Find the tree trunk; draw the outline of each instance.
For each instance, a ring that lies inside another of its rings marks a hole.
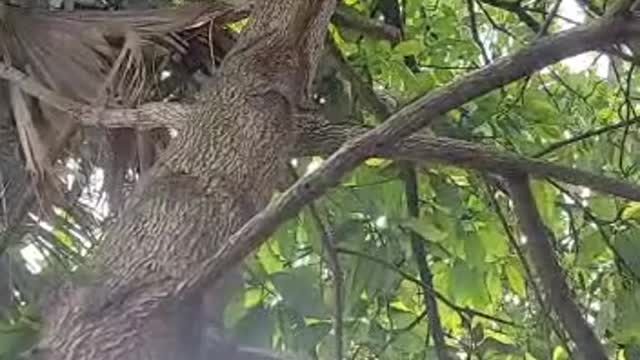
[[[90,282],[66,284],[57,291],[48,310],[44,336],[36,351],[41,357],[49,360],[68,359],[114,360],[139,359],[198,359],[203,328],[195,321],[202,318],[204,289],[185,289],[185,281],[192,270],[215,253],[221,244],[268,202],[285,168],[289,153],[297,138],[294,114],[305,98],[335,1],[331,0],[282,0],[278,1],[260,1],[256,4],[252,23],[223,63],[214,88],[208,89],[199,108],[129,199],[117,222],[109,229],[94,260],[93,277]],[[244,359],[231,348],[227,354],[222,348],[205,356],[210,359]]]

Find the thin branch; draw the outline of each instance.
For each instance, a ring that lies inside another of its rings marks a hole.
[[[404,279],[417,285],[426,290],[448,307],[464,316],[470,317],[475,316],[498,323],[518,328],[522,328],[522,326],[511,321],[502,319],[482,312],[477,310],[466,307],[462,307],[454,303],[446,297],[431,287],[424,283],[419,279],[404,271],[393,264],[369,254],[354,250],[339,247],[337,250],[340,254],[355,256],[371,261],[380,265],[396,273]]]
[[[559,8],[562,2],[562,0],[556,0],[553,7],[548,14],[542,26],[539,30],[537,34],[537,38],[540,38],[546,36],[549,29],[559,10]]]
[[[333,325],[336,342],[336,360],[342,360],[344,356],[343,325],[344,303],[344,278],[342,269],[336,248],[336,243],[335,232],[331,225],[327,224],[323,221],[315,204],[311,203],[308,207],[312,218],[321,235],[321,239],[323,246],[327,253],[329,267],[333,276],[334,284],[334,304],[335,308]],[[294,179],[298,180],[298,175],[295,169],[289,164],[289,171]]]
[[[523,22],[537,34],[540,30],[540,25],[537,20],[527,12],[527,10],[520,5],[520,2],[517,2],[505,0],[480,0],[484,3],[513,13]]]
[[[424,284],[423,289],[423,300],[425,308],[428,313],[428,321],[437,356],[439,360],[446,360],[450,359],[447,350],[444,333],[441,322],[436,299],[434,295],[427,289],[434,289],[433,284],[433,275],[428,262],[427,255],[423,239],[416,233],[411,231],[410,236],[414,257],[419,273],[421,282]],[[420,217],[419,204],[419,195],[417,173],[411,164],[407,164],[405,170],[404,183],[405,181],[405,194],[407,202],[407,207],[409,216],[416,219]]]
[[[337,25],[357,31],[363,35],[379,39],[387,40],[393,43],[400,41],[402,32],[399,28],[359,15],[347,7],[348,6],[340,5],[336,10],[333,16],[332,21]]]
[[[514,211],[517,215],[522,232],[527,238],[527,248],[531,261],[539,276],[546,292],[550,303],[561,322],[577,346],[577,351],[584,359],[607,360],[606,353],[602,345],[581,314],[577,305],[574,301],[570,290],[564,278],[564,271],[556,260],[555,256],[547,230],[541,219],[526,176],[514,176],[507,179],[507,183],[513,203]]]
[[[602,193],[612,194],[624,198],[640,201],[640,187],[627,181],[597,174],[591,172],[527,157],[504,151],[485,145],[477,144],[461,140],[442,137],[436,137],[422,133],[417,133],[393,145],[381,150],[374,155],[402,161],[427,162],[438,163],[506,176],[513,174],[527,173],[536,178],[542,179],[553,178],[566,183],[586,187]],[[298,146],[298,155],[327,155],[339,148],[340,144],[367,132],[366,128],[351,125],[333,124],[325,122],[308,120],[304,122],[306,126],[302,132],[303,136]]]
[[[342,360],[344,357],[344,345],[343,326],[344,322],[343,318],[344,314],[344,277],[342,267],[339,260],[338,253],[336,249],[336,241],[334,232],[329,225],[325,225],[320,217],[315,205],[311,204],[310,209],[312,216],[315,220],[322,234],[322,239],[323,245],[327,252],[328,262],[333,276],[334,284],[334,304],[335,308],[334,315],[334,328],[336,360]]]
[[[347,79],[354,89],[354,91],[362,102],[365,108],[373,114],[378,121],[382,121],[391,115],[391,109],[384,103],[380,99],[369,84],[367,84],[349,63],[344,58],[340,50],[331,38],[327,43],[326,47],[339,72]]]
[[[640,118],[637,117],[632,119],[618,122],[595,129],[590,130],[564,140],[556,142],[548,146],[544,149],[530,156],[536,158],[543,157],[564,147],[605,133],[632,125],[640,123]]]
[[[467,9],[469,13],[469,20],[470,24],[469,25],[472,37],[474,41],[481,51],[482,56],[485,64],[490,64],[491,60],[489,56],[479,35],[475,9],[475,0],[467,0]]]

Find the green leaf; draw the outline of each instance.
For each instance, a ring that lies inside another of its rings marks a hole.
[[[491,301],[495,303],[502,299],[503,293],[503,289],[502,280],[499,272],[497,267],[491,267],[486,276],[486,287],[490,297]]]
[[[489,261],[502,258],[509,254],[509,245],[506,236],[497,228],[496,224],[490,223],[482,227],[478,230],[477,235],[479,239],[482,243]]]
[[[577,256],[577,265],[584,267],[591,265],[594,260],[607,251],[607,247],[605,241],[602,237],[601,233],[597,230],[593,230],[588,234],[582,237],[581,236],[581,240]]]
[[[297,348],[306,352],[310,352],[313,351],[320,341],[328,335],[333,326],[329,323],[322,322],[318,323],[311,324],[297,331],[295,338],[297,342]]]
[[[622,213],[622,219],[626,220],[633,219],[640,219],[640,202],[630,202],[625,208]]]
[[[285,272],[281,272],[273,274],[271,280],[287,305],[303,316],[322,317],[327,314],[321,294],[320,290],[316,285],[318,282],[318,275],[310,266],[295,268]]]
[[[439,242],[445,239],[449,235],[440,229],[427,218],[423,217],[424,218],[412,218],[404,222],[403,224],[422,236],[425,239],[429,241]]]
[[[560,346],[556,346],[553,352],[553,360],[568,360],[570,359],[569,355],[566,351],[564,347]]]
[[[456,261],[451,271],[449,287],[452,297],[457,300],[460,304],[468,305],[483,306],[488,302],[488,296],[484,284],[484,275],[479,271],[471,269],[468,264],[462,261]]]
[[[594,213],[599,217],[603,219],[608,220],[614,219],[617,215],[617,208],[616,203],[614,198],[597,195],[589,199],[589,206]]]
[[[486,253],[484,245],[477,236],[468,236],[468,238],[464,240],[465,257],[470,266],[478,269],[482,269],[485,267],[485,263]]]
[[[505,266],[505,272],[510,286],[514,293],[523,298],[526,298],[526,291],[527,293],[526,283],[525,279],[522,273],[520,264],[514,260],[510,260]]]
[[[234,332],[238,338],[241,338],[245,344],[264,348],[271,348],[272,340],[275,322],[273,316],[270,311],[262,307],[254,307],[248,311],[244,317],[239,321],[234,328]]]
[[[0,322],[0,359],[14,359],[21,353],[27,350],[34,345],[38,337],[38,329],[22,321],[12,324],[4,322]]]
[[[638,236],[640,231],[636,230],[637,231],[628,231],[624,233],[617,234],[614,240],[614,246],[618,253],[623,259],[626,266],[633,272],[636,277],[640,276],[640,256],[636,255],[640,253],[640,239]]]
[[[554,230],[561,226],[560,216],[557,216],[556,201],[556,193],[552,187],[541,181],[532,181],[532,189],[536,203],[545,224]]]
[[[423,43],[417,40],[411,39],[412,40],[407,40],[399,43],[394,49],[394,53],[401,56],[406,56],[415,55],[425,50],[425,47]]]

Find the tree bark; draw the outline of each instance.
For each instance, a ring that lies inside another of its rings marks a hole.
[[[202,103],[130,198],[116,224],[108,230],[94,261],[92,281],[82,283],[67,283],[56,292],[47,311],[45,333],[37,349],[38,356],[48,360],[199,359],[201,327],[191,321],[201,315],[204,289],[187,289],[184,284],[195,268],[217,252],[222,243],[268,202],[282,174],[292,147],[297,141],[293,115],[304,101],[335,3],[331,0],[283,0],[257,2],[253,21],[224,62],[214,88],[208,90]],[[209,359],[242,359],[250,357],[238,354],[231,346],[228,353],[219,348]]]

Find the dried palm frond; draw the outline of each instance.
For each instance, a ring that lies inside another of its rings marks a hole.
[[[219,33],[221,21],[236,20],[246,15],[248,9],[235,7],[223,2],[209,4],[194,4],[174,9],[110,12],[94,11],[61,12],[55,13],[39,10],[29,10],[0,3],[0,58],[25,72],[52,90],[77,101],[98,106],[133,106],[155,95],[160,72],[170,63],[194,61],[199,64],[211,63],[212,41],[222,38],[217,34],[212,34],[212,29]],[[17,102],[8,102],[13,108],[12,114],[19,133],[22,150],[29,172],[36,181],[51,178],[50,163],[60,155],[61,145],[66,144],[76,125],[66,114],[29,98],[20,111],[16,112]],[[112,171],[122,174],[133,166],[132,158],[137,158],[138,149],[151,148],[149,143],[114,147],[113,163],[121,167]],[[152,140],[150,136],[124,136],[135,142]],[[0,94],[7,93],[7,84],[0,82]],[[223,43],[218,49],[229,46]],[[112,144],[122,143],[122,138]],[[116,192],[122,184],[116,184]],[[152,160],[146,159],[147,166]]]

